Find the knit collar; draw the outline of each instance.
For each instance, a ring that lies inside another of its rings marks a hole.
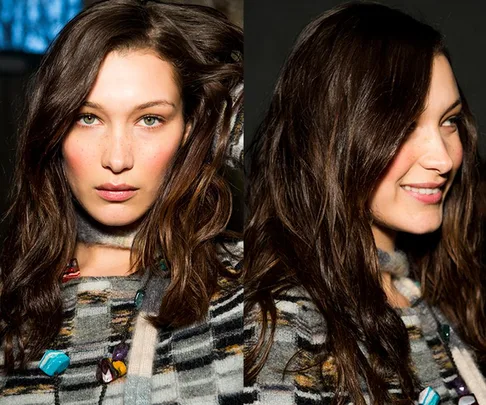
[[[76,211],[77,217],[77,241],[92,245],[103,245],[118,248],[127,249],[131,249],[133,242],[139,226],[139,221],[127,226],[119,227],[103,225],[94,219],[80,207],[77,207]]]
[[[398,278],[408,276],[409,272],[409,263],[406,255],[403,251],[386,252],[378,248],[378,257],[379,261],[380,269],[383,272],[389,273],[393,276]]]

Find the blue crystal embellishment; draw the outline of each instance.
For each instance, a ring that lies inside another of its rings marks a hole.
[[[64,352],[56,350],[47,350],[44,354],[39,364],[39,368],[46,374],[50,376],[53,376],[64,372],[70,363],[70,359]]]
[[[440,397],[438,393],[430,387],[426,387],[419,395],[419,405],[436,405],[440,402]]]
[[[145,294],[144,290],[141,289],[137,291],[134,301],[134,303],[137,309],[140,309],[141,306],[144,298]]]

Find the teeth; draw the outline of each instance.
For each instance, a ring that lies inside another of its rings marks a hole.
[[[410,191],[421,194],[426,195],[436,194],[436,193],[440,192],[440,189],[438,188],[419,188],[407,186],[403,186],[405,190]]]

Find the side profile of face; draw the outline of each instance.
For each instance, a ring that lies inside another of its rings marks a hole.
[[[463,151],[456,123],[461,111],[460,94],[450,64],[444,55],[434,57],[430,87],[427,96],[425,109],[417,121],[414,129],[402,145],[373,193],[370,206],[374,222],[372,227],[376,240],[379,233],[402,232],[421,234],[432,232],[438,229],[442,222],[444,201],[462,161]]]
[[[73,195],[85,210],[100,223],[110,226],[129,225],[143,216],[156,199],[166,168],[190,130],[190,125],[184,123],[183,102],[172,66],[150,51],[110,52],[102,64],[92,90],[80,110],[78,118],[65,138],[62,147],[65,173]]]

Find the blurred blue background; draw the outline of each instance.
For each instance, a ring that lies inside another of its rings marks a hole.
[[[0,5],[0,47],[2,50],[15,51],[21,51],[31,53],[41,54],[45,52],[50,43],[68,21],[81,11],[83,4],[83,0],[1,0]]]

